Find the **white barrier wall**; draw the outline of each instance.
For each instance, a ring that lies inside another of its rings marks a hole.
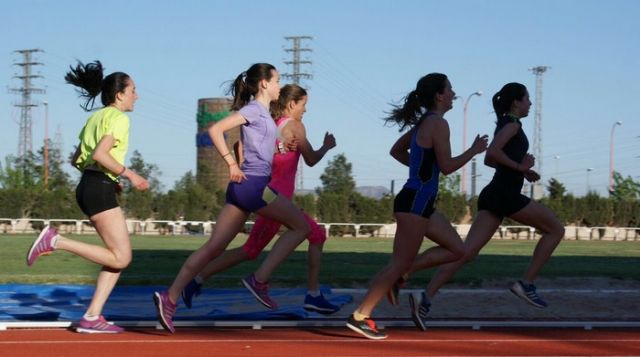
[[[62,234],[96,234],[95,230],[89,220],[59,219],[26,219],[0,218],[0,233],[7,234],[36,234],[47,224],[56,225]],[[147,235],[209,235],[215,226],[215,222],[209,221],[127,220],[127,225],[130,234]],[[566,226],[564,239],[573,240],[640,241],[640,227],[594,227]],[[366,223],[318,223],[325,228],[328,236],[393,238],[396,230],[396,224]],[[494,235],[492,239],[539,239],[541,234],[529,226],[501,226]],[[453,225],[462,238],[468,234],[470,224]],[[245,231],[249,232],[254,222],[248,221],[245,226]]]

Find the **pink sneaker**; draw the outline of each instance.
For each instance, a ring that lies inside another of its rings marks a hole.
[[[38,257],[44,254],[52,252],[54,249],[53,240],[58,234],[57,229],[51,227],[47,224],[41,232],[38,237],[33,243],[27,255],[26,262],[29,267],[36,261]]]
[[[268,283],[264,283],[258,282],[255,278],[254,273],[241,280],[243,285],[252,293],[257,300],[265,306],[270,309],[277,309],[278,306],[276,302],[271,299],[268,293]]]
[[[157,312],[157,316],[158,320],[165,329],[171,333],[175,333],[175,329],[173,323],[173,317],[177,308],[177,304],[171,302],[167,290],[162,292],[154,292],[154,302],[156,306]]]
[[[107,322],[102,315],[96,320],[92,321],[88,320],[83,317],[80,321],[75,329],[79,333],[112,333],[112,334],[124,332],[124,329],[116,325]]]

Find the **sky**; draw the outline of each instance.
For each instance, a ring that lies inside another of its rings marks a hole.
[[[291,60],[286,36],[310,36],[303,58],[312,62],[301,69],[314,75],[301,83],[310,93],[304,120],[311,144],[319,148],[326,131],[334,133],[338,145],[316,167],[303,169],[305,190],[321,186],[320,176],[331,158],[342,152],[350,161],[357,186],[400,186],[408,177],[408,169],[389,157],[389,150],[400,134],[397,127],[384,126],[383,116],[413,88],[420,77],[431,72],[446,73],[460,99],[445,116],[450,125],[452,154],[462,153],[463,101],[478,90],[484,95],[469,98],[467,116],[467,141],[469,146],[476,134],[493,134],[495,121],[490,97],[509,81],[527,85],[533,101],[542,100],[541,174],[544,183],[554,176],[573,194],[581,197],[590,189],[605,195],[608,183],[611,134],[613,130],[614,169],[624,176],[640,180],[640,26],[640,2],[632,0],[540,0],[536,1],[484,0],[435,1],[429,0],[216,1],[114,0],[100,4],[86,1],[4,0],[0,14],[0,82],[7,88],[0,97],[0,159],[17,154],[20,111],[16,106],[21,98],[7,89],[19,87],[21,57],[15,50],[38,48],[44,50],[34,58],[45,65],[33,67],[41,77],[32,81],[35,87],[46,89],[46,94],[33,95],[34,104],[48,102],[48,132],[51,139],[59,138],[65,155],[71,152],[88,114],[83,111],[74,88],[63,81],[64,73],[77,61],[101,60],[107,72],[124,71],[134,79],[140,97],[131,118],[129,155],[138,149],[145,161],[158,165],[165,191],[188,171],[196,172],[197,99],[225,96],[225,83],[256,62],[274,63],[282,75],[293,71],[285,62]],[[34,151],[43,146],[45,111],[42,105],[33,109],[32,144]],[[478,158],[478,191],[490,181],[494,170],[482,165],[483,153]],[[550,66],[543,76],[543,95],[536,99],[536,79],[530,67]],[[534,106],[522,126],[533,145]]]

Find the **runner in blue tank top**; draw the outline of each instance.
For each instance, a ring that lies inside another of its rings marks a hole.
[[[429,299],[435,296],[438,290],[466,263],[475,259],[480,250],[488,243],[506,216],[516,221],[534,227],[543,233],[536,247],[531,261],[522,279],[514,283],[510,290],[516,295],[536,307],[543,308],[548,305],[537,293],[533,282],[540,270],[549,258],[564,235],[564,228],[551,210],[521,194],[524,180],[532,182],[539,180],[539,175],[532,169],[535,161],[534,157],[527,153],[529,145],[520,120],[528,115],[531,104],[526,87],[518,83],[509,83],[493,96],[493,104],[497,119],[494,137],[485,155],[485,164],[496,169],[493,179],[481,192],[478,201],[478,211],[465,240],[465,254],[462,259],[441,266],[428,285],[422,317],[425,318],[429,308]],[[409,273],[419,270],[421,262],[416,261]]]
[[[437,197],[440,171],[435,155],[434,149],[421,147],[417,142],[417,138],[418,130],[412,129],[409,152],[409,178],[396,198],[394,202],[394,212],[408,212],[417,214],[426,218],[430,217],[434,210],[435,201]],[[422,118],[426,118],[436,113],[426,113]],[[419,123],[416,127],[420,127]]]
[[[410,268],[416,257],[430,261],[428,268],[460,259],[464,252],[463,244],[459,236],[445,217],[434,210],[434,206],[437,195],[439,173],[449,174],[460,168],[474,156],[487,149],[487,136],[477,136],[471,148],[456,157],[452,157],[449,139],[449,126],[443,115],[452,108],[453,99],[455,95],[445,74],[433,73],[425,76],[418,81],[416,89],[407,95],[404,105],[395,107],[386,121],[400,125],[400,131],[408,127],[412,128],[399,138],[393,146],[390,153],[397,161],[409,167],[410,177],[394,201],[394,214],[397,224],[392,257],[390,263],[377,274],[361,304],[348,319],[347,326],[354,331],[370,339],[383,339],[388,336],[378,329],[370,316],[377,303]],[[422,301],[411,294],[410,299],[414,320],[422,322],[417,315]],[[418,256],[419,249],[425,237],[438,244]]]

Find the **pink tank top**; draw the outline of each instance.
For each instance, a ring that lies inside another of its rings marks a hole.
[[[278,148],[275,153],[272,163],[272,167],[271,180],[269,185],[287,198],[292,199],[295,188],[295,181],[299,159],[301,155],[299,151],[284,151],[284,147],[281,140],[282,136],[280,132],[281,130],[291,119],[287,117],[279,117],[276,121],[278,132],[278,137],[276,140],[276,147]]]

